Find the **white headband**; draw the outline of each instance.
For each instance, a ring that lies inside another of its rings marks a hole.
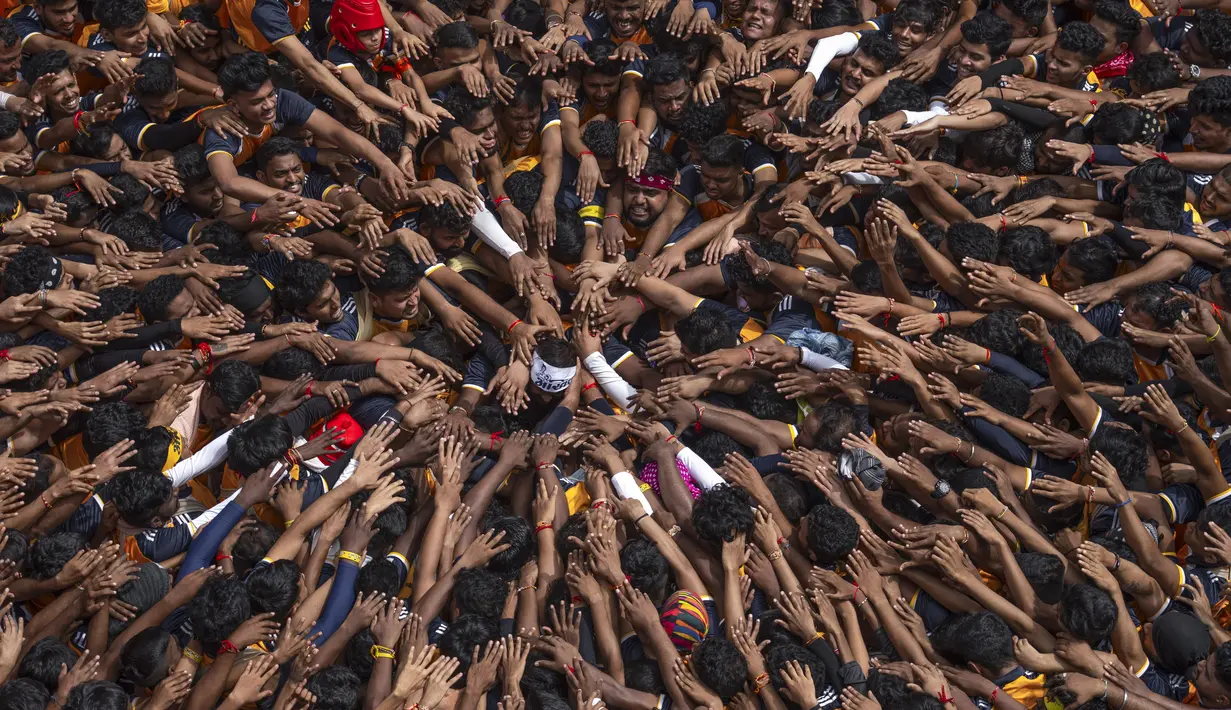
[[[567,368],[562,368],[551,365],[542,360],[536,352],[532,356],[531,382],[540,389],[549,393],[557,393],[562,392],[568,388],[577,372],[576,364]]]

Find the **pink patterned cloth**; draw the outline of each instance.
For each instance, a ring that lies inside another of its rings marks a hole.
[[[656,494],[661,495],[658,477],[658,471],[657,462],[651,461],[644,466],[640,478],[646,483],[650,485]],[[685,483],[690,491],[693,498],[697,499],[700,495],[702,491],[694,482],[686,465],[677,458],[676,465],[679,470],[681,478]]]

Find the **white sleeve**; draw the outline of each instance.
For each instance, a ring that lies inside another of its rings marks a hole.
[[[685,446],[677,456],[677,462],[684,463],[693,481],[704,491],[726,481],[717,474],[713,468],[698,455]]]
[[[334,487],[335,489],[347,481],[353,474],[357,468],[358,464],[355,458],[353,456],[345,467],[343,471],[336,480]]]
[[[849,368],[840,362],[829,357],[809,350],[805,348],[801,348],[801,365],[809,369],[818,372],[831,369],[849,370]]]
[[[9,110],[8,102],[13,99],[21,98],[6,92],[0,91],[0,105]]]
[[[843,183],[849,185],[870,185],[883,184],[884,180],[877,176],[864,172],[847,172],[842,175]]]
[[[174,489],[183,485],[193,478],[212,469],[226,460],[229,450],[228,441],[234,430],[232,429],[211,441],[190,457],[179,462],[166,472],[166,476],[171,480]]]
[[[190,521],[191,530],[194,535],[203,527],[212,521],[221,511],[224,508],[237,497],[241,489],[235,491],[228,497],[217,504],[213,507],[203,512]]]
[[[636,394],[636,389],[622,378],[607,362],[601,351],[588,355],[583,362],[585,366],[607,395],[613,398],[621,409],[628,410],[630,398]]]
[[[839,35],[818,40],[805,71],[818,81],[822,72],[835,57],[849,54],[857,48],[860,35],[854,32],[849,32]]]
[[[903,111],[906,118],[905,126],[915,126],[935,116],[940,116],[949,115],[943,104],[938,103],[934,103],[930,109],[925,111],[911,111],[907,110]]]
[[[514,255],[523,251],[511,237],[507,234],[494,215],[483,204],[473,217],[472,224],[472,230],[476,232],[484,242],[507,259]]]
[[[646,514],[652,514],[653,510],[649,501],[645,496],[636,480],[629,471],[622,471],[611,476],[611,481],[616,494],[622,499],[627,499],[632,498],[638,500],[641,504]]]

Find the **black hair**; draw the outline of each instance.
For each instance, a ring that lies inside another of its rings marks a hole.
[[[721,98],[707,105],[702,102],[691,101],[686,103],[679,119],[677,127],[679,137],[688,143],[703,145],[714,138],[725,134],[731,110],[725,99]]]
[[[843,451],[841,442],[846,435],[858,433],[862,427],[864,418],[853,404],[837,399],[832,399],[815,408],[808,416],[815,417],[819,424],[819,429],[814,442],[815,448],[834,454],[839,454]]]
[[[1166,89],[1178,87],[1182,81],[1179,72],[1173,64],[1170,58],[1166,53],[1161,51],[1140,55],[1136,55],[1134,61],[1127,70],[1126,77],[1129,81],[1136,85],[1137,91],[1143,94]]]
[[[45,710],[52,698],[52,692],[41,684],[31,679],[17,677],[0,686],[0,710]],[[0,41],[4,40],[4,35],[0,32]]]
[[[197,243],[212,244],[218,247],[216,251],[211,252],[211,259],[217,261],[218,257],[222,257],[234,260],[237,265],[242,264],[253,258],[255,254],[241,232],[230,225],[220,220],[215,220],[203,227],[198,234]]]
[[[630,660],[625,667],[624,685],[631,689],[655,695],[660,695],[666,693],[666,687],[662,679],[659,664],[655,661],[647,659],[640,660]]]
[[[478,47],[479,39],[474,29],[465,21],[457,21],[440,26],[435,32],[434,43],[438,49],[470,49]]]
[[[225,639],[246,620],[252,616],[252,612],[248,593],[244,583],[236,577],[215,577],[207,581],[196,594],[188,606],[194,636],[210,647],[215,646]]]
[[[864,19],[856,4],[853,0],[839,0],[835,2],[826,2],[818,7],[814,5],[811,11],[811,26],[815,29],[824,29],[834,27],[859,25]]]
[[[1094,646],[1107,637],[1114,626],[1118,615],[1117,605],[1106,592],[1090,584],[1079,583],[1070,586],[1064,593],[1059,614],[1060,624],[1073,636]]]
[[[620,551],[621,567],[628,576],[633,587],[645,593],[655,600],[664,599],[669,593],[669,587],[672,581],[670,567],[665,557],[652,542],[643,538],[635,538],[628,541]]]
[[[253,395],[260,391],[260,378],[255,367],[250,363],[233,359],[227,359],[217,364],[207,376],[207,381],[211,391],[219,397],[225,410],[231,413],[239,412]]]
[[[121,653],[121,676],[136,686],[150,688],[155,687],[167,674],[166,652],[171,638],[170,633],[156,626],[139,632],[125,645]]]
[[[1064,578],[1065,568],[1063,560],[1055,555],[1033,552],[1020,552],[1015,554],[1015,558],[1022,572],[1042,602],[1046,604],[1058,604],[1064,591]]]
[[[899,47],[890,32],[886,31],[862,32],[856,51],[880,63],[885,73],[895,67],[902,59]]]
[[[567,342],[561,338],[555,337],[547,337],[537,343],[533,351],[546,363],[555,367],[565,368],[574,366],[576,362],[576,355]]]
[[[1135,188],[1143,195],[1148,194],[1165,198],[1174,203],[1176,208],[1181,208],[1186,198],[1186,174],[1174,166],[1170,161],[1159,158],[1151,158],[1129,170],[1125,177],[1126,184]]]
[[[982,384],[980,390],[981,399],[991,406],[1014,417],[1021,418],[1028,409],[1031,396],[1031,389],[1023,380],[1013,375],[993,372]]]
[[[650,146],[646,163],[642,171],[642,175],[668,178],[674,181],[678,173],[678,168],[675,160],[659,148]]]
[[[256,92],[267,82],[271,80],[271,71],[266,55],[256,52],[246,52],[229,57],[223,62],[218,71],[218,82],[222,89],[224,97],[230,98],[241,92]]]
[[[505,180],[505,193],[513,202],[514,206],[525,214],[531,213],[540,196],[544,181],[541,173],[530,171],[516,171]]]
[[[453,598],[461,614],[475,614],[492,619],[499,620],[508,591],[506,583],[501,576],[489,570],[480,568],[478,569],[463,569],[458,574],[454,589]]]
[[[1132,349],[1128,342],[1118,338],[1102,337],[1086,344],[1074,365],[1075,370],[1083,381],[1117,385],[1135,384],[1137,380]]]
[[[817,656],[802,645],[797,637],[791,635],[786,639],[772,640],[764,655],[766,666],[775,689],[782,693],[786,687],[781,673],[789,662],[794,661],[811,672],[814,684],[814,691],[818,697],[824,696],[827,689],[826,674],[824,667]],[[886,699],[878,694],[877,699],[884,703]],[[896,707],[891,704],[884,707]],[[769,624],[771,628],[777,624]],[[765,625],[763,616],[763,629]]]
[[[908,25],[913,22],[919,22],[924,28],[926,33],[930,35],[935,32],[944,18],[944,8],[932,0],[904,0],[899,3],[892,16],[893,25]]]
[[[594,153],[596,160],[613,160],[617,157],[618,137],[618,125],[612,120],[593,120],[587,123],[582,135],[582,140],[588,149]]]
[[[1107,240],[1099,238],[1077,240],[1067,248],[1066,253],[1069,266],[1080,272],[1084,278],[1086,283],[1099,283],[1114,277],[1119,263],[1118,253],[1114,245]]]
[[[1231,60],[1231,17],[1217,9],[1200,9],[1195,12],[1192,18],[1192,26],[1190,31],[1197,32],[1196,37],[1220,66]]]
[[[151,188],[134,176],[125,173],[121,173],[109,179],[110,184],[120,192],[112,193],[116,203],[111,209],[111,213],[121,213],[130,209],[141,209],[145,201],[151,194]]]
[[[277,560],[270,564],[258,565],[251,570],[245,580],[250,603],[253,613],[273,613],[278,621],[285,620],[297,598],[300,573],[300,566],[292,560]]]
[[[1143,194],[1124,207],[1123,214],[1123,220],[1135,219],[1141,222],[1142,226],[1148,229],[1171,231],[1178,230],[1182,221],[1183,213],[1182,207],[1172,200],[1157,194]]]
[[[292,431],[285,419],[272,416],[267,416],[245,422],[234,429],[229,440],[229,453],[226,466],[243,476],[250,476],[282,457],[293,443]]]
[[[22,75],[32,82],[45,75],[56,74],[70,69],[70,61],[67,53],[63,50],[56,49],[32,54],[24,63],[22,70]]]
[[[1018,165],[1023,147],[1025,132],[1019,123],[1011,120],[1003,125],[989,130],[971,132],[962,146],[962,154],[991,170],[1002,168],[1014,169]]]
[[[101,3],[94,8],[94,17],[101,29],[112,31],[123,28],[135,27],[145,18],[147,10],[143,0],[110,0],[105,3]]]
[[[134,71],[138,77],[133,86],[134,94],[138,97],[162,97],[175,93],[178,89],[178,83],[173,60],[165,57],[149,57],[141,60]]]
[[[242,577],[249,570],[255,567],[266,555],[280,536],[280,532],[267,523],[258,519],[254,519],[254,526],[240,535],[232,551],[234,566],[237,574]]]
[[[920,111],[926,109],[928,101],[928,92],[918,84],[902,78],[895,78],[889,82],[876,102],[869,107],[869,119],[877,120],[900,111]]]
[[[21,39],[12,21],[7,18],[0,18],[0,46],[9,47],[17,43]]]
[[[180,277],[166,273],[149,282],[139,295],[136,304],[147,323],[155,323],[169,319],[169,309],[172,303],[185,289],[185,283]]]
[[[18,665],[16,676],[32,681],[50,693],[55,693],[58,687],[61,670],[71,670],[77,662],[77,657],[72,648],[62,641],[52,636],[48,636],[40,639],[31,646]]]
[[[320,294],[330,280],[332,275],[329,266],[321,262],[313,260],[294,260],[284,266],[281,278],[275,290],[275,295],[282,308],[288,312],[302,314]]]
[[[825,565],[841,562],[854,550],[859,538],[859,526],[856,520],[846,511],[832,504],[822,504],[813,507],[807,515],[808,531],[806,543],[816,562]]]
[[[64,710],[129,710],[131,699],[128,693],[117,684],[106,680],[90,680],[73,687],[69,694],[67,702],[64,706]]]
[[[491,97],[476,97],[472,95],[461,85],[453,85],[447,88],[442,100],[442,104],[455,118],[459,124],[465,125],[471,123],[484,109],[493,108]]]
[[[117,134],[113,124],[109,122],[100,122],[92,125],[89,133],[79,133],[70,140],[70,149],[74,155],[80,155],[101,160],[106,157],[111,148],[112,140]]]
[[[3,272],[3,290],[8,297],[36,292],[44,287],[44,282],[56,258],[46,248],[39,245],[28,245],[11,257]]]
[[[794,424],[799,410],[794,400],[788,399],[777,390],[772,383],[765,381],[757,381],[750,384],[747,390],[736,398],[737,407],[743,411],[747,411],[758,419],[766,421],[776,421],[789,424]]]
[[[197,143],[190,143],[176,151],[173,158],[175,168],[183,184],[191,184],[209,180],[212,176],[205,158],[203,146]]]
[[[127,286],[114,286],[101,290],[98,294],[100,305],[96,308],[86,310],[85,321],[107,321],[116,316],[127,313],[134,313],[139,293]]]
[[[687,64],[679,54],[668,52],[655,55],[645,63],[644,81],[651,87],[663,86],[683,79],[687,84],[690,78]]]
[[[610,58],[616,50],[616,45],[607,38],[596,38],[589,43],[585,52],[594,65],[586,67],[586,73],[594,72],[608,76],[621,76],[624,64]]]
[[[579,263],[582,259],[586,238],[582,221],[578,213],[571,210],[557,211],[556,222],[556,240],[547,250],[550,257],[561,264],[570,265]]]
[[[185,7],[180,11],[178,16],[180,20],[199,23],[209,29],[218,30],[221,28],[218,22],[216,11],[211,11],[208,6],[201,4],[194,4]]]
[[[484,648],[489,641],[499,640],[500,634],[497,620],[476,614],[470,613],[458,616],[439,640],[438,647],[442,654],[456,658],[460,662],[459,669],[462,673],[466,673],[470,667],[474,650]]]
[[[1102,34],[1087,22],[1076,20],[1067,23],[1060,28],[1055,46],[1075,53],[1085,61],[1094,62],[1106,46],[1106,41]]]
[[[703,162],[713,167],[724,168],[742,168],[746,149],[745,143],[740,137],[729,134],[722,134],[714,137],[705,143],[700,155],[696,156]]]
[[[692,522],[699,538],[706,542],[717,543],[733,540],[736,535],[750,533],[754,525],[753,500],[743,489],[720,483],[701,493],[695,502],[692,511]]]
[[[807,491],[802,483],[786,473],[775,472],[764,476],[763,481],[783,514],[792,524],[796,524],[808,511],[808,504]]]
[[[508,549],[495,555],[488,563],[487,568],[507,579],[513,579],[520,571],[523,565],[533,556],[535,549],[534,536],[527,521],[520,516],[512,515],[503,515],[482,526],[484,532],[490,531],[505,532],[501,545],[509,545]]]
[[[424,273],[422,267],[418,266],[407,250],[399,243],[385,249],[385,253],[382,259],[383,273],[375,277],[365,274],[362,278],[369,291],[377,295],[408,291],[416,287]]]
[[[345,665],[360,679],[361,683],[369,682],[375,660],[371,654],[371,650],[376,640],[369,629],[362,629],[348,641],[345,653]]]
[[[1064,197],[1069,193],[1052,178],[1048,177],[1030,181],[1022,185],[1015,187],[1005,199],[1005,204],[1014,204],[1025,201],[1045,197]]]
[[[1169,285],[1162,282],[1150,282],[1137,287],[1132,294],[1132,301],[1135,308],[1149,315],[1155,322],[1155,330],[1168,330],[1174,328],[1183,316],[1188,303],[1174,293]]]
[[[1117,43],[1129,43],[1136,37],[1141,27],[1142,21],[1140,13],[1131,7],[1126,0],[1096,0],[1093,8],[1094,16],[1111,23],[1115,28],[1115,39]]]
[[[754,455],[749,448],[742,445],[726,433],[711,429],[704,429],[702,434],[696,438],[691,447],[693,451],[712,467],[716,469],[724,464],[726,456],[731,453],[738,453],[746,458]]]
[[[1044,0],[1002,0],[1002,4],[1015,16],[1024,20],[1026,25],[1037,27],[1041,26],[1048,13],[1048,3]]]
[[[390,598],[397,596],[402,587],[405,580],[399,564],[388,558],[381,558],[364,565],[360,570],[356,580],[356,590],[367,596],[379,593],[383,594]],[[402,510],[400,506],[393,506],[384,513],[396,510]],[[455,587],[455,594],[459,591]]]
[[[676,333],[683,347],[695,355],[707,354],[716,350],[734,346],[738,340],[738,334],[723,314],[707,309],[697,309],[676,323]]]
[[[92,460],[104,451],[124,439],[129,438],[147,427],[147,418],[129,402],[121,401],[96,404],[87,416],[82,438],[83,449]]]
[[[1005,231],[1000,237],[1000,260],[1004,263],[1036,282],[1042,277],[1052,272],[1056,265],[1057,257],[1055,245],[1046,231],[1038,227],[1026,225]]]
[[[162,252],[162,230],[157,221],[142,211],[132,210],[122,213],[114,219],[110,228],[133,251],[153,251]]]
[[[976,663],[996,674],[1015,664],[1013,632],[1003,619],[988,610],[976,613],[951,616],[933,631],[932,638],[936,650],[960,667],[970,663]]]
[[[258,170],[264,171],[271,160],[284,155],[298,155],[299,147],[292,139],[282,136],[276,136],[271,138],[257,149],[254,156],[254,163]]]
[[[769,294],[775,293],[775,288],[767,275],[756,276],[741,252],[724,257],[722,261],[723,268],[740,289],[746,292]],[[758,241],[750,243],[755,253],[771,262],[788,266],[794,266],[794,261],[789,250],[780,241]]]
[[[173,492],[171,481],[159,470],[135,469],[119,473],[113,480],[111,486],[112,499],[122,520],[131,525],[142,528],[150,527],[153,519],[159,515],[159,510],[170,498]]]
[[[1147,129],[1147,116],[1142,110],[1121,102],[1105,102],[1096,110],[1087,126],[1095,143],[1100,144],[1121,144],[1141,141]]]
[[[343,665],[334,664],[323,668],[309,679],[306,690],[316,697],[315,710],[358,710],[362,699],[362,690],[360,678],[349,668]]]
[[[1000,248],[1001,238],[996,231],[985,225],[975,222],[959,222],[951,225],[946,234],[946,245],[955,262],[959,264],[966,257],[990,262],[995,260]]]
[[[1149,457],[1144,439],[1135,430],[1120,426],[1099,426],[1090,438],[1089,445],[1090,451],[1102,453],[1117,470],[1126,488],[1131,491],[1147,491],[1146,475]]]
[[[1012,27],[1008,22],[991,12],[979,12],[975,16],[961,24],[960,29],[963,38],[972,45],[986,45],[990,56],[994,60],[1005,55],[1012,41]]]
[[[0,139],[6,140],[13,137],[22,126],[22,119],[18,114],[5,110],[0,110]]]
[[[747,676],[747,661],[736,645],[722,636],[709,636],[694,646],[689,665],[704,685],[721,697],[724,702],[728,701],[742,690]]]

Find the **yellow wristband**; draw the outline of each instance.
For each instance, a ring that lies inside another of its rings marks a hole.
[[[1221,325],[1218,325],[1215,334],[1211,336],[1206,337],[1206,343],[1213,343],[1218,337],[1221,333]]]
[[[346,551],[340,551],[337,555],[337,559],[350,561],[359,566],[362,562],[362,557],[357,553]]]
[[[294,521],[294,519],[290,519],[290,520],[285,521],[284,526],[287,530],[290,528]]]
[[[371,646],[370,651],[371,656],[375,659],[387,658],[388,659],[395,660],[396,656],[393,650],[394,649],[376,644]]]
[[[188,647],[185,647],[182,651],[182,656],[200,665],[203,661],[202,655]]]

